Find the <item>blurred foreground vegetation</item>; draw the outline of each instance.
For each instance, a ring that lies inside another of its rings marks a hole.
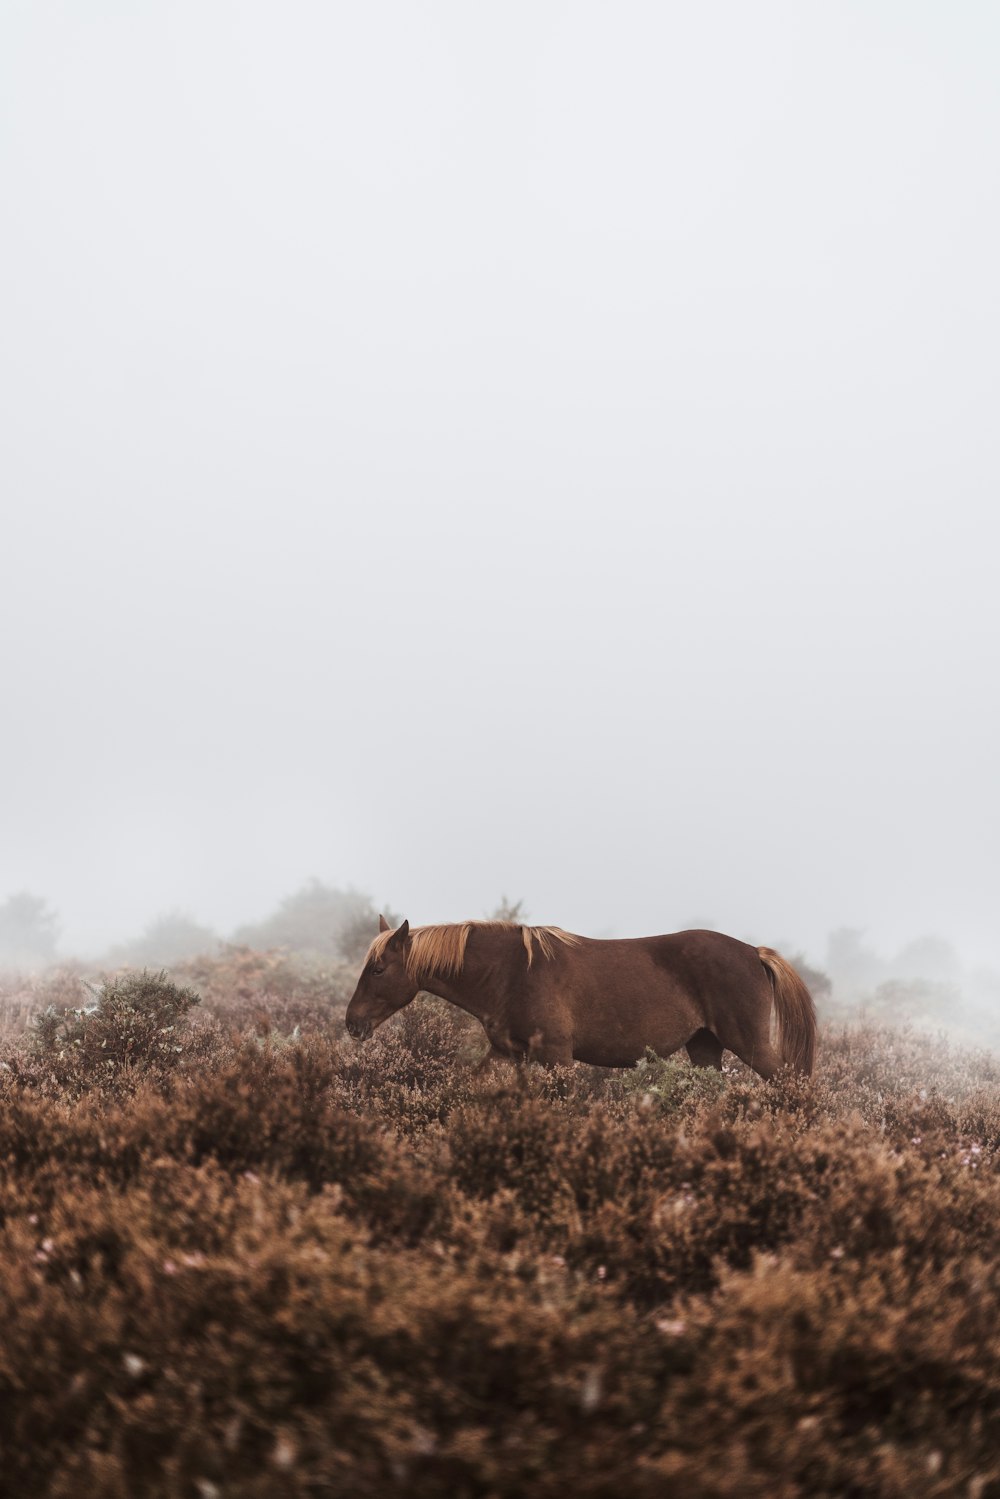
[[[475,1072],[482,1034],[456,1010],[422,997],[361,1048],[344,1037],[341,1020],[355,974],[350,964],[233,948],[160,974],[129,971],[86,982],[73,970],[51,971],[0,992],[0,1483],[8,1494],[214,1499],[319,1495],[617,1496],[986,1495],[1000,1494],[1000,1070],[990,1054],[951,1049],[926,1035],[870,1024],[825,1025],[816,1079],[763,1082],[736,1065],[721,1075],[649,1056],[630,1074],[578,1069]]]

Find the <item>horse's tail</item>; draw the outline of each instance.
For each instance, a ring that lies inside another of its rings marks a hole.
[[[816,1016],[812,998],[806,985],[790,963],[775,951],[766,947],[758,947],[758,955],[771,980],[774,1002],[773,1014],[777,1031],[777,1045],[781,1061],[808,1075],[813,1072],[816,1034]]]

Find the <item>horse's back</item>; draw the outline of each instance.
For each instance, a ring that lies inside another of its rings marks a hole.
[[[765,974],[756,948],[731,936],[709,929],[691,929],[672,933],[638,938],[604,939],[579,938],[574,946],[565,951],[566,966],[582,974],[587,970],[600,974],[602,979],[613,976],[626,981],[632,974],[644,983],[654,976],[662,976],[692,993],[717,990],[720,984],[764,980]]]

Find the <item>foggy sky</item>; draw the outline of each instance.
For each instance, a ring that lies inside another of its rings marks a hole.
[[[937,931],[974,956],[998,960],[997,479],[999,11],[989,4],[685,4],[125,3],[7,0],[0,23],[0,234],[3,562],[0,595],[0,898],[26,886],[59,909],[67,951],[129,934],[175,906],[223,930],[265,912],[309,875],[361,887],[418,922],[483,915],[505,891],[538,919],[596,935],[667,931],[692,921],[821,955],[829,928],[855,924],[888,945]]]

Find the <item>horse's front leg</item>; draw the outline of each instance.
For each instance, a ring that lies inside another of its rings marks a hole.
[[[491,1046],[478,1066],[484,1069],[496,1062],[518,1063],[525,1061],[525,1047],[512,1036],[509,1023],[505,1017],[495,1014],[483,1016],[481,1021]]]
[[[497,1064],[502,1063],[513,1064],[524,1060],[523,1056],[506,1050],[500,1050],[491,1043],[486,1053],[471,1069],[474,1074],[486,1074],[492,1072]]]
[[[572,1039],[568,1034],[564,1034],[557,1028],[550,1030],[536,1029],[528,1039],[525,1056],[529,1059],[547,1066],[568,1065],[574,1061]]]
[[[483,1061],[489,1061],[495,1053],[497,1058],[516,1062],[535,1061],[547,1066],[570,1064],[574,1060],[571,1029],[557,1008],[554,1013],[540,1015],[536,1013],[517,1013],[484,1019],[483,1023],[491,1044],[491,1051]]]

